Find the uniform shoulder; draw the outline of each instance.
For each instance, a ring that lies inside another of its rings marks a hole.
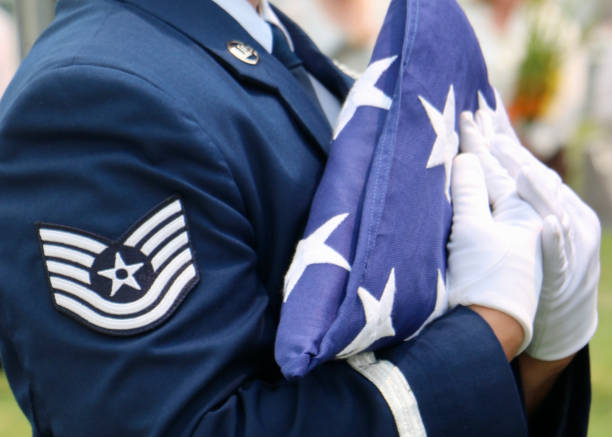
[[[67,0],[59,4],[56,19],[38,40],[24,61],[14,81],[13,88],[19,88],[31,82],[35,78],[59,68],[70,66],[90,66],[117,70],[143,79],[161,89],[171,92],[173,84],[188,82],[199,75],[194,73],[193,52],[197,48],[186,36],[160,21],[139,13],[123,2],[94,0],[86,2]],[[201,62],[212,62],[200,48],[198,55]]]

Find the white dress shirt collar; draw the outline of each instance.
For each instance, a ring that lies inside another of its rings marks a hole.
[[[230,15],[264,48],[271,53],[273,43],[272,32],[267,21],[279,26],[286,36],[292,49],[293,47],[291,39],[288,33],[270,6],[268,0],[261,0],[260,9],[259,14],[256,10],[247,0],[211,0],[223,9]]]

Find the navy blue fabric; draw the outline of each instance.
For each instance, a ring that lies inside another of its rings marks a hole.
[[[282,279],[297,240],[303,231],[311,198],[320,177],[331,132],[290,74],[211,1],[198,0],[165,1],[60,0],[56,20],[35,45],[0,103],[0,278],[0,352],[12,389],[33,426],[34,436],[339,436],[395,436],[394,420],[378,389],[343,362],[327,363],[300,381],[285,382],[273,360],[273,343],[279,316]],[[169,319],[149,332],[119,338],[98,332],[54,309],[37,240],[36,221],[72,226],[115,240],[157,204],[175,194],[181,195],[201,279]],[[489,435],[498,435],[501,414],[521,432],[524,419],[517,411],[516,388],[497,342],[478,315],[463,309],[435,322],[418,340],[387,351],[413,386],[430,436],[438,436],[436,422],[449,420],[460,405],[467,429],[490,429]],[[309,71],[320,70],[338,93],[349,84],[299,32],[291,35],[302,44],[298,51]],[[226,49],[228,40],[241,40],[259,50],[261,62],[252,67],[233,57]],[[505,398],[516,406],[493,416],[480,414],[494,398]],[[446,403],[440,404],[437,398],[446,387]],[[481,357],[478,364],[457,356]],[[480,397],[471,396],[474,385],[479,387]],[[436,379],[421,381],[429,371]]]
[[[459,307],[447,316],[426,327],[421,335],[407,343],[406,350],[390,349],[379,354],[379,358],[386,358],[402,368],[417,399],[426,397],[430,403],[427,409],[421,409],[421,414],[429,436],[485,436],[489,435],[513,437],[527,435],[527,424],[520,418],[524,415],[518,389],[509,392],[505,388],[513,384],[513,373],[505,368],[500,344],[495,352],[491,347],[495,342],[494,335],[486,323],[472,311]],[[413,350],[428,350],[436,363],[434,367],[412,355]],[[454,356],[436,353],[438,348],[445,351],[455,348],[459,352]],[[478,421],[470,420],[478,404],[478,414],[488,419]],[[471,369],[470,373],[461,369]]]

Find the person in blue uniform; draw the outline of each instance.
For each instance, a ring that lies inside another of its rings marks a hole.
[[[284,381],[273,359],[273,342],[279,314],[283,276],[306,221],[309,205],[323,168],[335,118],[352,82],[320,53],[300,28],[265,1],[59,0],[56,19],[31,50],[0,103],[0,259],[0,352],[12,389],[36,436],[317,436],[528,435],[524,399],[537,435],[584,435],[588,416],[589,387],[587,349],[548,362],[527,358],[513,368],[507,362],[517,354],[526,334],[520,325],[502,311],[480,306],[459,307],[437,320],[412,341],[349,362],[329,362],[298,381]],[[280,29],[306,69],[310,86],[306,86],[273,54],[273,32],[266,20]],[[506,218],[509,229],[533,238],[516,220]],[[483,164],[487,179],[498,180],[500,168]],[[522,260],[529,271],[538,268],[535,252]],[[539,294],[537,280],[517,294]],[[474,159],[463,160],[462,171],[479,168]],[[516,273],[512,259],[501,268],[506,275]],[[511,283],[491,293],[512,293]],[[453,187],[459,192],[464,185],[458,178]],[[474,151],[483,155],[473,134]],[[544,286],[551,283],[544,268]]]

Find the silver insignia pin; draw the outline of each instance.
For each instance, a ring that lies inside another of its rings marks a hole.
[[[259,55],[256,50],[252,47],[246,44],[236,40],[228,41],[227,47],[229,52],[235,57],[241,61],[247,64],[252,65],[256,65],[259,61]]]

